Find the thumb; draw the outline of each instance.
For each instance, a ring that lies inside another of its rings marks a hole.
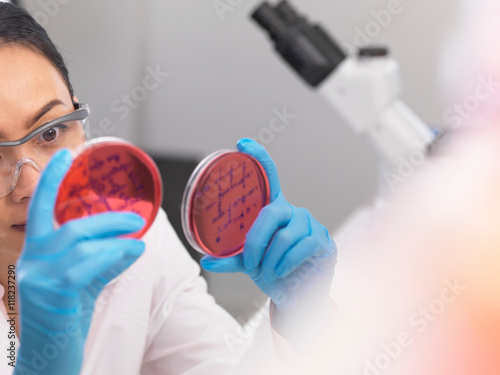
[[[240,272],[245,273],[247,270],[244,264],[243,259],[241,254],[226,258],[217,258],[209,256],[205,256],[200,263],[203,269],[210,272],[219,273],[235,273]]]
[[[57,152],[52,158],[48,165],[43,172],[31,201],[28,214],[27,227],[27,238],[47,235],[53,231],[53,211],[59,188],[63,178],[70,167],[72,159],[70,151],[66,148]]]
[[[280,183],[276,166],[274,162],[263,146],[251,139],[243,138],[238,141],[237,146],[238,150],[251,156],[255,158],[262,166],[265,171],[269,181],[270,191],[270,201],[273,202],[277,198],[281,191]]]

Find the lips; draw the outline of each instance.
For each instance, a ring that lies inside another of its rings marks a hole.
[[[17,224],[10,226],[16,231],[24,233],[26,230],[26,222],[18,224]]]

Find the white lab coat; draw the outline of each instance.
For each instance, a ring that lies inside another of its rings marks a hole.
[[[169,223],[164,210],[160,211],[154,223],[143,239],[146,244],[145,253],[127,270],[108,284],[96,302],[85,350],[82,375],[126,375],[223,374],[235,372],[253,374],[263,372],[263,368],[269,369],[274,359],[274,346],[273,333],[267,311],[262,310],[260,322],[254,325],[255,329],[243,329],[226,311],[216,304],[212,296],[208,294],[205,280],[199,275],[200,269],[196,262],[192,260]],[[5,319],[0,319],[1,351],[5,353],[8,326]],[[0,374],[11,374],[13,369],[6,365],[7,360],[3,354],[0,366]]]

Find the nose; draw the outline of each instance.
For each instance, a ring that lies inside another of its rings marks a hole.
[[[42,170],[39,165],[32,160],[28,158],[24,158],[18,162],[15,173],[14,178],[11,189],[12,189],[11,195],[13,200],[16,202],[20,202],[28,200],[32,195],[35,189],[39,179],[41,171]],[[27,166],[24,169],[23,166]]]

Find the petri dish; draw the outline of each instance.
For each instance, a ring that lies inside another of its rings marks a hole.
[[[197,167],[191,176],[185,189],[181,205],[181,217],[184,233],[188,241],[194,249],[202,253],[221,258],[237,255],[243,251],[246,235],[263,207],[269,204],[270,199],[269,182],[266,174],[260,163],[248,154],[229,150],[220,150],[206,157]]]
[[[142,230],[125,237],[141,238],[153,223],[162,202],[163,191],[161,177],[157,166],[148,154],[136,146],[119,138],[109,137],[102,137],[86,142],[73,152],[73,161],[60,186],[55,206],[54,213],[55,223],[59,226],[71,220],[106,212],[133,212],[143,217],[146,223]]]

